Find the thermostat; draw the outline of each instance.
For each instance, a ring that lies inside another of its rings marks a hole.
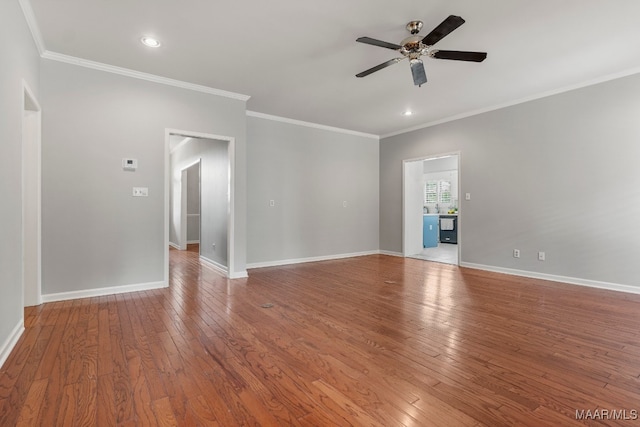
[[[137,169],[137,165],[138,165],[137,159],[124,158],[122,161],[122,168],[125,170],[131,171],[135,171]]]

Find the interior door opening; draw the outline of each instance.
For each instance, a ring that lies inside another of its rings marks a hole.
[[[408,257],[457,265],[459,264],[461,248],[461,213],[459,208],[460,169],[459,152],[403,161],[403,256]]]
[[[228,277],[233,270],[233,214],[232,161],[233,139],[219,136],[188,132],[176,131],[168,134],[168,171],[169,177],[167,227],[167,266],[169,245],[178,250],[192,250],[197,243],[200,260]]]

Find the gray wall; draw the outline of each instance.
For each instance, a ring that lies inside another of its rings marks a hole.
[[[200,208],[202,229],[200,247],[200,255],[222,266],[228,267],[227,245],[228,231],[228,172],[228,142],[208,139],[192,138],[189,142],[179,147],[171,156],[173,182],[178,182],[181,170],[201,158],[201,204]],[[174,203],[178,201],[178,197],[174,197]],[[176,212],[176,206],[171,210]]]
[[[246,127],[245,102],[158,84],[44,59],[41,63],[41,103],[46,112],[43,116],[43,182],[42,193],[43,215],[43,294],[158,282],[164,280],[164,183],[165,128],[169,128],[236,137],[236,165],[239,172],[236,176],[236,269],[244,272],[246,259],[246,177]],[[123,172],[120,160],[125,157],[137,158],[139,163],[137,172]],[[132,186],[149,187],[149,198],[132,198]]]
[[[379,193],[379,143],[376,139],[324,130],[248,116],[248,210],[248,263],[266,263],[304,258],[373,251],[377,250],[379,244],[378,225]],[[275,200],[275,206],[269,207],[269,200]],[[347,207],[343,208],[343,201],[347,201]]]
[[[640,154],[640,75],[635,75],[495,111],[383,139],[380,150],[381,192],[380,215],[380,245],[383,250],[401,252],[402,160],[460,150],[462,262],[640,287],[635,261],[640,258],[640,171],[637,164]],[[546,251],[547,261],[537,261],[537,251]],[[522,256],[519,260],[512,257],[513,248],[520,248]],[[465,202],[463,193],[471,193],[472,199]]]
[[[0,56],[3,60],[0,68],[0,222],[2,229],[0,240],[0,352],[9,337],[11,332],[23,320],[22,259],[22,232],[21,227],[22,195],[21,182],[22,178],[21,159],[21,147],[23,95],[22,79],[35,92],[35,96],[39,97],[38,53],[17,1],[1,1],[0,6]]]

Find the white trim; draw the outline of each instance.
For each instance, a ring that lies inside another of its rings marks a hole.
[[[463,267],[524,277],[552,281],[608,290],[636,294],[640,294],[640,286],[635,286],[606,282],[550,274],[500,267],[464,262],[460,262],[460,267]]]
[[[640,67],[637,67],[597,78],[583,82],[536,94],[530,96],[507,102],[454,115],[416,126],[400,130],[380,136],[380,139],[387,138],[449,122],[493,111],[547,97],[598,84],[624,77],[640,73]]]
[[[169,242],[169,246],[170,246],[178,250],[182,250],[179,245],[176,244],[172,242]]]
[[[37,49],[40,55],[43,55],[46,51],[46,49],[43,38],[39,29],[36,18],[30,3],[29,0],[18,0],[20,6],[34,41]]]
[[[199,258],[201,265],[203,265],[219,273],[224,275],[225,277],[229,277],[229,271],[228,267],[225,266],[204,256],[200,255]]]
[[[199,244],[200,242],[200,240],[187,240],[187,244]]]
[[[228,276],[229,279],[238,279],[247,278],[249,277],[247,271],[245,270],[243,271],[241,271],[233,273],[229,275]]]
[[[69,300],[83,298],[95,297],[109,295],[133,292],[148,290],[159,289],[168,287],[168,283],[164,281],[153,282],[137,284],[90,289],[41,295],[44,303]]]
[[[178,238],[182,250],[187,250],[187,228],[188,226],[186,214],[187,210],[188,177],[188,168],[180,169],[180,197],[176,197],[175,188],[173,193],[174,203],[179,200],[179,204],[180,216]],[[175,206],[171,206],[171,210],[175,210]]]
[[[33,102],[35,109],[31,110],[32,111],[41,111],[41,107],[34,94],[34,93],[24,79],[22,79],[22,83],[23,89],[28,95],[30,99],[31,102]],[[24,104],[23,107],[24,109]]]
[[[190,243],[187,239],[188,229],[188,217],[187,210],[188,178],[187,180],[188,169],[196,165],[199,165],[198,172],[199,172],[198,179],[198,196],[199,204],[201,204],[202,191],[201,190],[201,180],[202,160],[201,156],[195,160],[183,166],[180,170],[180,186],[181,190],[180,197],[180,212],[181,210],[180,220],[179,241],[185,246],[180,249],[187,250],[186,245]],[[180,145],[184,142],[194,139],[195,138],[189,137],[183,140]],[[198,223],[199,230],[201,226],[201,220]],[[175,150],[170,153],[173,154]],[[200,235],[200,229],[199,231],[199,237]]]
[[[103,71],[147,81],[199,92],[225,97],[247,102],[251,96],[226,91],[209,87],[186,82],[124,68],[71,56],[49,51],[46,51],[41,54],[42,58],[48,59],[101,71]]]
[[[404,257],[403,253],[394,251],[381,250],[380,249],[379,254],[384,255],[398,257],[404,258]]]
[[[246,113],[247,116],[286,123],[296,125],[335,132],[374,139],[380,141],[380,136],[378,135],[334,127],[308,122],[292,119],[247,110]]]
[[[190,137],[185,137],[174,147],[170,149],[170,153],[172,154],[180,148],[189,142],[192,138]]]
[[[42,177],[41,155],[42,145],[42,111],[38,101],[30,87],[24,79],[22,79],[23,92],[21,110],[21,159],[22,164],[21,183],[22,198],[21,215],[22,256],[21,260],[22,278],[22,307],[40,305],[42,301],[41,293],[42,287],[42,226],[41,185]],[[35,260],[31,259],[28,261],[34,261],[36,265],[35,290],[31,289],[27,292],[25,280],[25,272],[27,259],[25,257],[25,237],[28,233],[25,226],[27,213],[25,207],[25,202],[27,198],[25,181],[27,180],[25,162],[31,162],[35,160],[35,167],[34,176],[28,176],[35,182],[34,195],[36,200],[35,204],[36,224],[35,237]],[[31,140],[33,152],[31,157],[27,158],[27,145],[29,144],[25,138],[26,120],[25,116],[27,111],[35,114],[35,122],[32,129],[35,133]],[[35,299],[25,300],[26,293],[31,295],[35,294]]]
[[[223,275],[229,279],[236,279],[247,278],[248,274],[246,270],[232,273],[229,273],[229,269],[218,263],[203,256],[200,256],[201,265],[203,265]]]
[[[198,216],[199,218],[200,214],[186,214],[187,217],[193,217]]]
[[[25,330],[24,325],[24,320],[25,319],[21,318],[18,323],[11,332],[5,341],[0,348],[0,369],[3,366],[10,354]]]
[[[366,251],[362,252],[338,254],[332,255],[302,258],[279,260],[254,263],[247,263],[247,269],[270,267],[312,262],[333,260],[356,257],[363,256],[380,254],[380,250],[374,250],[372,251]]]

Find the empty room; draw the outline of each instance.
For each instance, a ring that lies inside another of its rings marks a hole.
[[[1,0],[0,5],[0,223],[0,426],[631,426],[640,425],[640,171],[640,3],[630,0],[568,0],[561,2],[447,1],[211,2]]]

